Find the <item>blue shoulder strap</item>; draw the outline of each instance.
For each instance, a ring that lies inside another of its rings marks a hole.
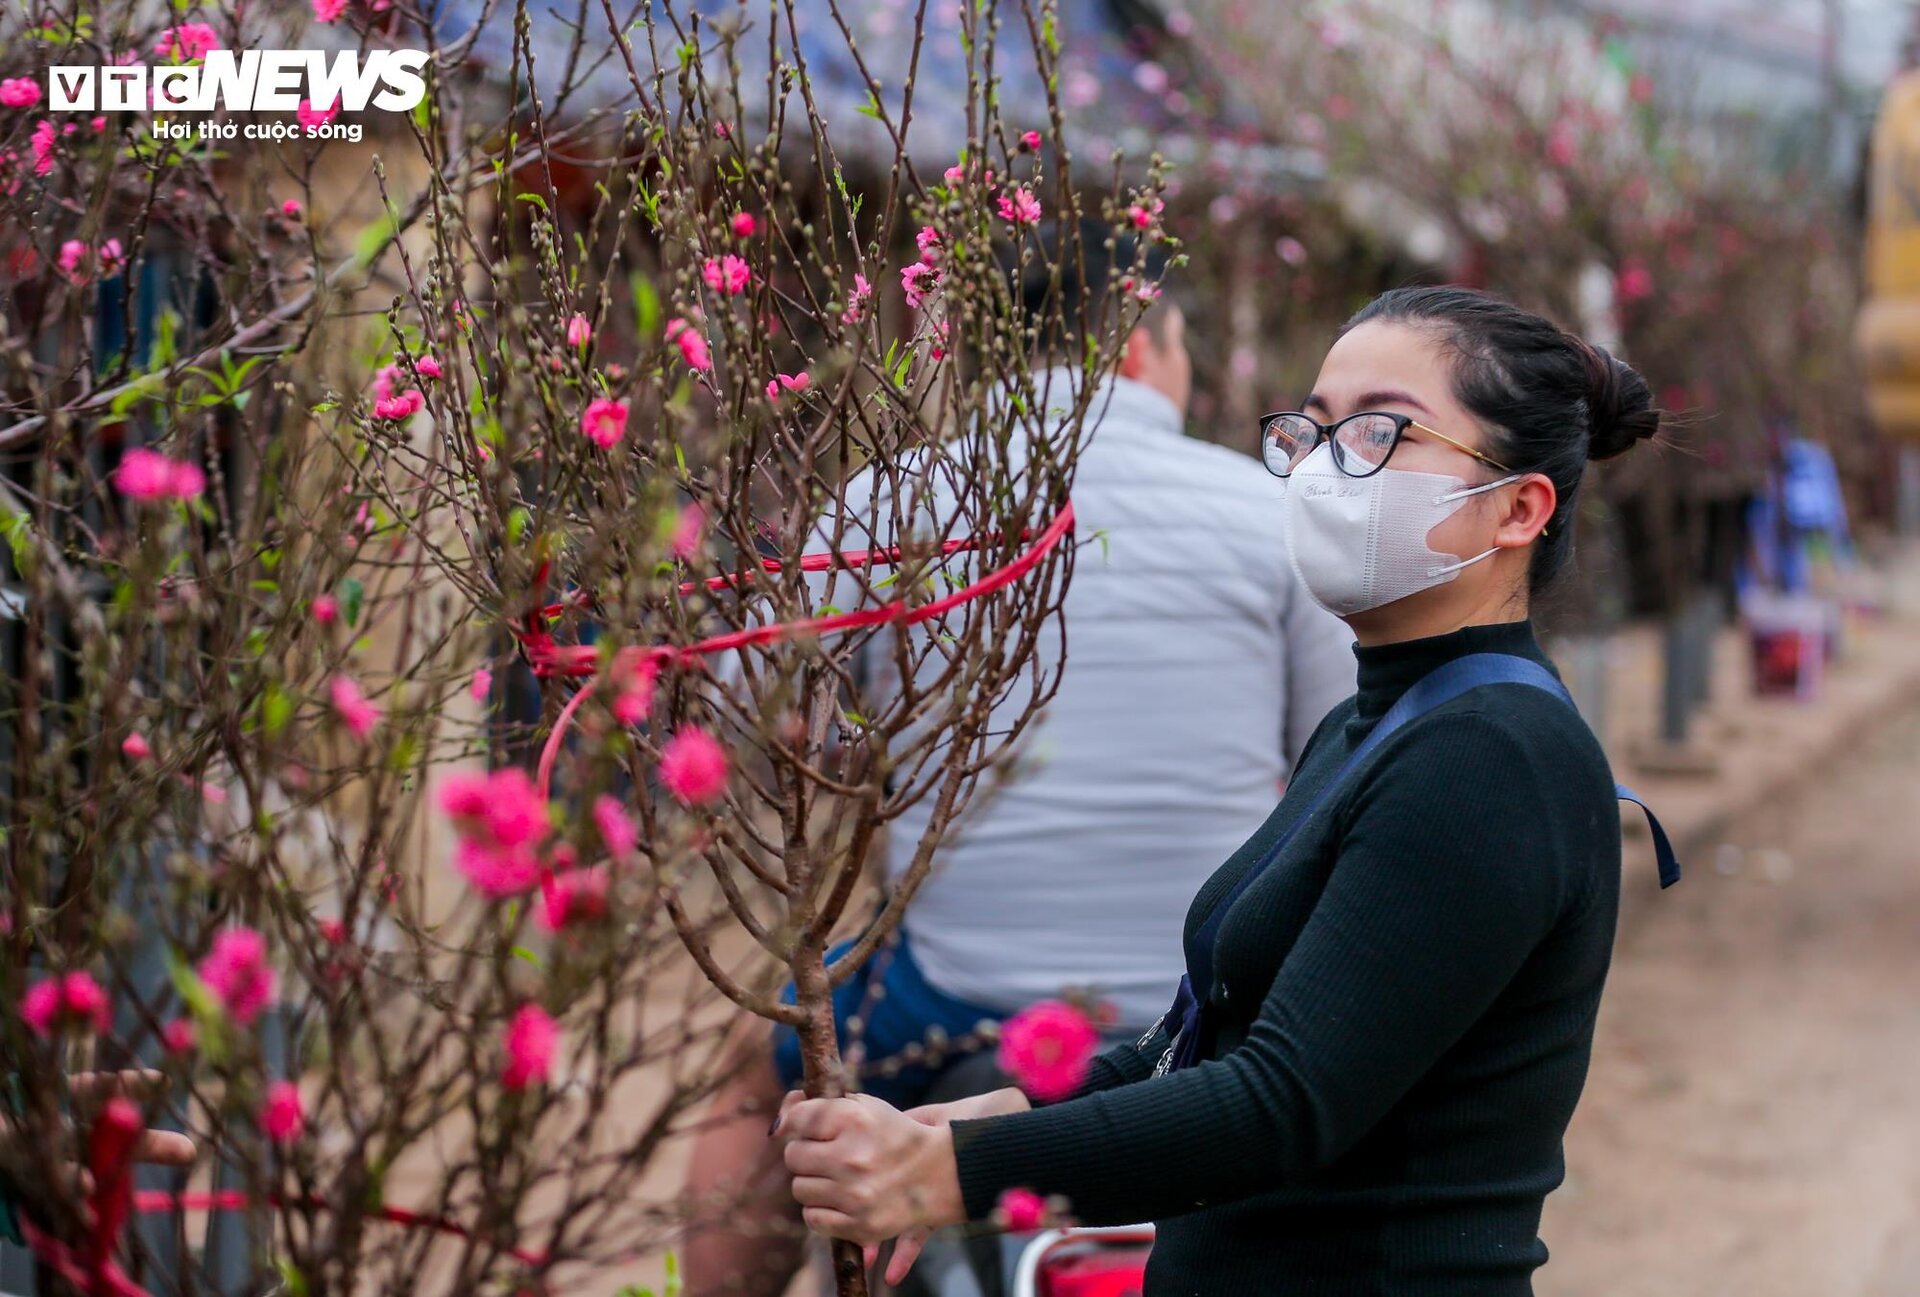
[[[1237,881],[1233,889],[1213,907],[1195,936],[1195,945],[1211,951],[1225,915],[1242,893],[1276,860],[1294,836],[1311,821],[1349,774],[1399,728],[1475,687],[1502,683],[1526,685],[1550,693],[1574,708],[1572,696],[1550,670],[1536,661],[1511,654],[1486,653],[1463,656],[1440,666],[1409,688],[1394,704],[1254,865]],[[1174,1004],[1162,1021],[1178,1031],[1156,1071],[1179,1070],[1198,1061],[1198,1019],[1207,1000],[1207,991],[1196,989],[1184,974]],[[1617,796],[1638,806],[1645,812],[1653,839],[1661,888],[1669,887],[1680,880],[1682,870],[1667,834],[1647,804],[1627,786],[1616,783]]]

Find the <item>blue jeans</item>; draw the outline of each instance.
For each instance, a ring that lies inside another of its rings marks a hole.
[[[983,1021],[999,1024],[1005,1012],[952,997],[930,985],[913,959],[903,930],[891,950],[883,946],[833,993],[834,1016],[841,1050],[848,1048],[847,1019],[859,1014],[864,1022],[861,1038],[868,1063],[861,1070],[859,1089],[902,1109],[917,1106],[942,1072],[966,1055],[950,1051],[934,1065],[903,1065],[894,1076],[881,1075],[875,1065],[899,1055],[909,1045],[924,1042],[929,1028],[938,1026],[952,1039],[974,1032]],[[774,1062],[784,1089],[798,1089],[803,1072],[800,1039],[794,1028],[779,1026],[774,1037]],[[829,963],[855,944],[849,940],[830,949]],[[876,976],[884,994],[878,1001],[868,1001]],[[791,983],[782,994],[783,1003],[794,1003],[797,995]]]

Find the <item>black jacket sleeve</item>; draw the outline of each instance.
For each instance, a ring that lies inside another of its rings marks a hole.
[[[1358,787],[1326,888],[1282,963],[1244,1044],[1225,1057],[1168,1076],[1120,1083],[1135,1072],[1107,1054],[1081,1096],[1034,1111],[953,1124],[956,1157],[968,1215],[983,1218],[1008,1187],[1066,1196],[1076,1217],[1089,1225],[1159,1219],[1282,1186],[1329,1164],[1371,1128],[1488,1009],[1556,922],[1569,893],[1569,874],[1584,865],[1551,811],[1556,795],[1524,743],[1496,717],[1468,710],[1447,717],[1416,754],[1422,768],[1473,772],[1472,779],[1405,779],[1386,761]]]

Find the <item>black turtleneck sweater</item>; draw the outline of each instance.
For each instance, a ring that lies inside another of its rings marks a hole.
[[[1615,927],[1621,854],[1618,810],[1607,760],[1588,728],[1568,704],[1534,687],[1504,684],[1475,688],[1401,728],[1361,765],[1226,915],[1210,967],[1198,967],[1194,935],[1210,912],[1406,689],[1439,664],[1472,652],[1509,652],[1545,662],[1528,622],[1513,622],[1357,651],[1359,692],[1318,727],[1280,807],[1199,891],[1185,921],[1190,977],[1210,992],[1210,1030],[1195,1068],[1151,1078],[1166,1032],[1100,1056],[1076,1097],[1032,1111],[953,1125],[958,1168],[969,1217],[985,1218],[1008,1187],[1064,1195],[1083,1224],[1158,1223],[1146,1295],[1220,1297],[1519,1297],[1548,1254],[1537,1233],[1544,1197],[1563,1179],[1562,1138],[1582,1088]]]

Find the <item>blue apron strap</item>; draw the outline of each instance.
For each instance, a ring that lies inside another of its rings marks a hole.
[[[1652,810],[1642,798],[1624,784],[1616,784],[1616,792],[1619,799],[1635,804],[1643,810],[1652,835],[1661,888],[1668,888],[1681,879],[1681,867],[1667,834]]]

